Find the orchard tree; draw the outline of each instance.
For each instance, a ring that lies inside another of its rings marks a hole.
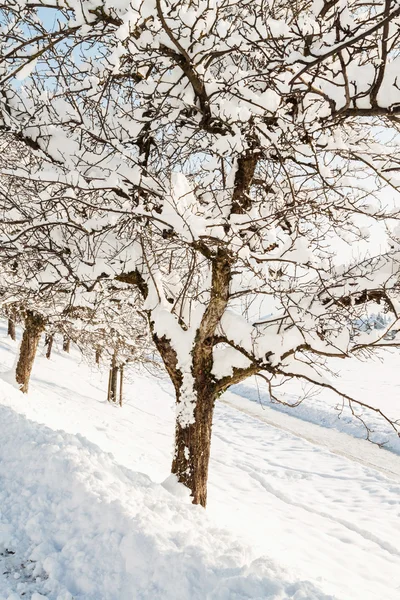
[[[14,341],[16,341],[16,324],[19,318],[18,309],[12,306],[3,306],[2,309],[3,316],[7,321],[7,335]]]
[[[4,131],[0,139],[1,155],[0,203],[1,219],[0,238],[2,246],[0,261],[2,265],[0,281],[2,285],[0,300],[9,319],[9,328],[19,314],[25,326],[17,377],[23,391],[27,392],[30,374],[41,334],[45,330],[46,357],[50,359],[55,333],[63,336],[62,349],[69,352],[70,341],[74,341],[87,356],[95,350],[98,358],[101,352],[115,366],[109,370],[114,375],[111,390],[115,389],[117,374],[122,380],[123,366],[127,360],[154,366],[152,345],[144,328],[144,317],[137,312],[140,305],[138,293],[132,293],[132,288],[125,283],[102,278],[95,287],[92,282],[97,279],[94,271],[101,260],[99,253],[99,241],[109,232],[109,226],[91,224],[93,213],[81,202],[74,202],[75,210],[70,205],[72,192],[67,186],[41,180],[40,176],[29,178],[25,174],[38,168],[39,163],[32,150]],[[122,250],[116,262],[121,265]],[[18,164],[18,173],[13,172]]]
[[[119,403],[122,407],[122,393],[124,374],[126,364],[138,368],[145,367],[155,374],[160,373],[160,365],[154,356],[155,348],[150,336],[146,316],[140,309],[141,301],[137,293],[133,295],[131,286],[114,280],[102,279],[91,296],[93,300],[92,305],[71,307],[58,317],[58,321],[55,325],[58,332],[62,332],[65,338],[73,340],[89,364],[102,364],[106,363],[109,368],[109,378],[107,400],[113,403]]]
[[[10,285],[9,280],[7,288],[1,287],[0,296],[3,310],[8,315],[13,314],[13,319],[17,318],[23,328],[23,332],[15,368],[15,380],[23,394],[28,393],[30,378],[42,334],[46,331],[47,344],[46,355],[50,359],[52,341],[56,324],[59,320],[64,318],[66,307],[70,307],[71,298],[67,290],[61,290],[54,287],[46,292],[34,292],[20,284]]]
[[[76,291],[79,271],[76,267],[73,277],[71,268],[79,266],[71,259],[65,260],[65,256],[71,257],[71,249],[75,250],[74,259],[79,261],[78,236],[71,236],[71,225],[62,228],[55,226],[62,217],[58,194],[63,194],[62,187],[13,176],[10,172],[11,168],[32,169],[39,164],[31,149],[11,135],[3,133],[0,139],[0,213],[1,217],[0,240],[0,302],[3,310],[8,317],[8,334],[15,338],[15,321],[17,317],[23,324],[24,328],[15,375],[16,380],[22,392],[27,393],[34,360],[42,333],[47,329],[47,357],[50,358],[54,326],[76,300]]]
[[[283,377],[295,377],[337,390],[323,372],[323,361],[330,357],[344,358],[388,344],[385,334],[396,326],[399,294],[398,194],[400,89],[398,79],[400,60],[400,6],[397,0],[327,0],[131,0],[11,0],[1,3],[0,106],[3,132],[36,152],[37,163],[7,169],[7,174],[21,180],[57,186],[58,193],[51,196],[51,212],[37,213],[35,234],[40,236],[43,257],[49,245],[43,231],[70,232],[75,250],[56,256],[70,275],[88,286],[107,278],[130,284],[141,293],[152,336],[175,388],[177,403],[176,437],[172,471],[191,491],[194,502],[205,506],[214,400],[230,386],[254,374],[266,379],[272,396]],[[377,337],[353,336],[354,323],[370,303],[382,303],[395,315],[391,325]],[[22,223],[18,239],[30,239],[32,228]],[[85,278],[81,277],[78,256],[85,257]]]

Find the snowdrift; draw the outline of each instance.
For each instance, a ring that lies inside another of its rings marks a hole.
[[[327,600],[334,597],[325,595],[308,582],[294,582],[265,557],[249,562],[250,550],[238,543],[226,532],[215,527],[202,508],[192,506],[181,487],[170,479],[163,485],[153,483],[148,476],[127,469],[117,464],[111,454],[106,453],[82,436],[52,430],[15,413],[11,408],[0,405],[0,542],[3,577],[0,586],[0,598],[6,600],[30,599],[67,600],[229,600],[250,598],[254,600]],[[5,382],[1,382],[2,393],[12,396],[19,393]]]

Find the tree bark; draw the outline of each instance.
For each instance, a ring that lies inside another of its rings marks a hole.
[[[22,392],[27,394],[28,390],[30,377],[40,338],[45,326],[45,321],[42,316],[32,311],[27,311],[25,317],[25,328],[21,344],[19,358],[16,369],[16,380],[19,385]]]
[[[70,351],[70,339],[68,337],[64,336],[63,341],[63,350],[64,352],[69,353]]]
[[[191,490],[193,504],[199,504],[206,508],[207,498],[207,487],[211,442],[212,424],[215,400],[215,395],[212,387],[208,386],[198,391],[196,406],[194,412],[194,422],[186,427],[182,427],[177,419],[175,431],[175,453],[172,464],[172,473],[176,475],[178,480]]]
[[[46,352],[46,358],[49,359],[51,358],[52,346],[53,346],[54,336],[53,334],[47,334],[45,338]]]
[[[8,335],[14,342],[16,339],[16,333],[15,326],[15,322],[12,318],[8,318]]]
[[[195,397],[193,420],[190,424],[182,423],[180,417],[180,403],[184,401],[182,390],[184,379],[178,365],[177,356],[170,341],[164,337],[160,339],[153,333],[153,338],[175,387],[177,402],[177,418],[175,430],[175,451],[172,466],[172,473],[176,475],[178,480],[190,489],[194,504],[200,504],[205,508],[207,500],[207,486],[211,441],[212,424],[215,400],[218,393],[212,373],[213,361],[213,349],[217,327],[228,303],[229,295],[229,285],[231,278],[231,260],[227,251],[221,247],[212,258],[212,277],[209,303],[199,326],[191,353],[192,359],[190,376],[193,380],[193,390]]]

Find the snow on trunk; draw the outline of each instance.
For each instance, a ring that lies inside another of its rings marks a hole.
[[[196,392],[193,407],[193,417],[189,422],[182,419],[181,402],[177,399],[177,416],[175,428],[175,451],[172,466],[172,473],[177,476],[178,481],[190,489],[194,504],[199,504],[205,507],[207,500],[207,492],[208,470],[210,454],[212,426],[215,398],[215,388],[210,379],[207,375],[196,381]]]

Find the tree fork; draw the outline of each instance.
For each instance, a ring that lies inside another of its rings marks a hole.
[[[175,453],[172,465],[172,473],[176,475],[179,481],[190,489],[194,504],[199,504],[206,508],[207,498],[207,485],[211,443],[212,425],[214,408],[217,392],[212,374],[214,341],[216,329],[226,308],[229,297],[229,286],[231,278],[231,260],[228,252],[221,247],[212,259],[212,277],[209,303],[198,329],[192,353],[192,374],[194,381],[194,390],[196,397],[196,403],[193,416],[193,422],[186,426],[182,426],[178,417],[175,432]],[[177,403],[179,407],[180,394],[177,390]]]
[[[29,310],[25,314],[25,327],[21,344],[19,358],[16,369],[16,380],[20,387],[20,390],[24,393],[28,393],[29,382],[33,365],[41,335],[45,327],[45,320],[41,315]]]
[[[193,503],[205,507],[207,502],[207,486],[213,415],[215,400],[218,394],[211,372],[213,363],[213,348],[216,329],[226,308],[229,298],[229,286],[232,275],[231,268],[232,260],[228,251],[221,246],[214,255],[207,247],[197,244],[198,249],[212,264],[212,276],[210,300],[197,333],[192,355],[192,372],[197,399],[194,411],[194,422],[184,428],[177,419],[175,430],[175,452],[170,471],[177,476],[178,481],[188,487],[191,493]],[[177,355],[170,340],[165,336],[160,337],[155,333],[150,311],[148,317],[153,340],[161,356],[175,389],[177,405],[179,405],[183,380],[178,364]],[[148,288],[139,272],[135,271],[118,276],[117,279],[137,286],[144,299],[148,296]],[[251,166],[248,180],[254,175]],[[112,381],[110,368],[109,393]]]

